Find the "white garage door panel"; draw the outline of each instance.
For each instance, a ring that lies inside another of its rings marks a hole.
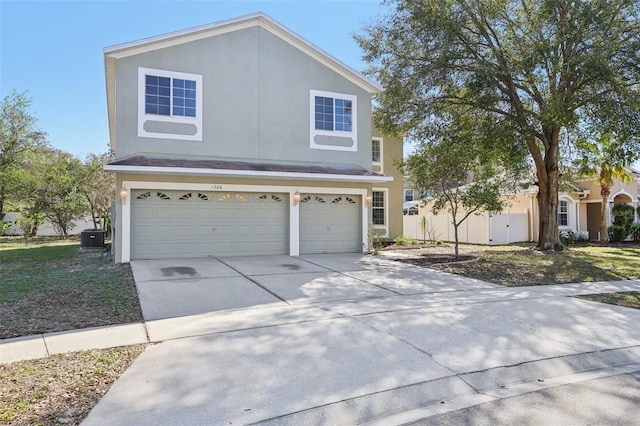
[[[131,241],[132,259],[221,256],[267,254],[286,254],[288,249],[288,195],[282,194],[201,192],[193,191],[177,191],[135,190],[132,195],[132,210]]]
[[[346,195],[302,194],[300,202],[300,254],[362,252],[361,223],[361,200],[359,196]]]

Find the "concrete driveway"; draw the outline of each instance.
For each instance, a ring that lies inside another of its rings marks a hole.
[[[376,298],[392,296],[454,291],[469,289],[495,288],[495,285],[475,280],[464,279],[448,274],[446,281],[441,273],[414,268],[413,273],[402,265],[391,260],[356,254],[336,255],[311,255],[296,257],[284,256],[264,256],[132,261],[131,266],[135,280],[145,321],[218,311],[261,306],[279,306]]]
[[[603,374],[640,371],[640,311],[579,300],[569,295],[640,289],[639,281],[514,288],[507,288],[373,257],[352,255],[299,256],[277,256],[132,263],[152,343],[116,383],[85,420],[84,425],[231,424],[399,424],[442,412],[537,390]]]

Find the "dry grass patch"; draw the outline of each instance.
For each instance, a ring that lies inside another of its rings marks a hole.
[[[15,425],[79,425],[93,407],[115,381],[130,365],[144,349],[145,345],[132,346],[79,352],[52,356],[44,359],[22,361],[9,364],[0,364],[0,423]]]
[[[431,265],[432,268],[507,286],[524,286],[584,282],[640,279],[640,246],[572,246],[561,252],[544,253],[523,245],[493,246],[479,246],[461,245],[461,254],[479,256],[479,261],[465,264]],[[428,258],[432,256],[441,256],[443,252],[453,253],[453,245],[443,244],[417,250],[414,254]]]

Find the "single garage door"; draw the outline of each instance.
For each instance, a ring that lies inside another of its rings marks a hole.
[[[300,202],[300,254],[361,252],[362,252],[361,223],[361,197],[349,195],[302,194]]]
[[[132,194],[131,231],[131,259],[142,259],[273,254],[288,254],[288,198],[286,194],[147,190],[134,190]]]

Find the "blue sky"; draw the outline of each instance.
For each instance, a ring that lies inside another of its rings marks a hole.
[[[107,152],[109,138],[106,105],[103,48],[109,46],[261,11],[358,71],[362,71],[366,66],[361,60],[361,51],[352,37],[384,10],[378,0],[339,1],[160,1],[150,0],[128,1],[58,1],[0,0],[0,96],[3,98],[14,90],[27,91],[33,102],[31,110],[38,119],[39,127],[47,133],[50,145],[81,157],[89,153]]]

